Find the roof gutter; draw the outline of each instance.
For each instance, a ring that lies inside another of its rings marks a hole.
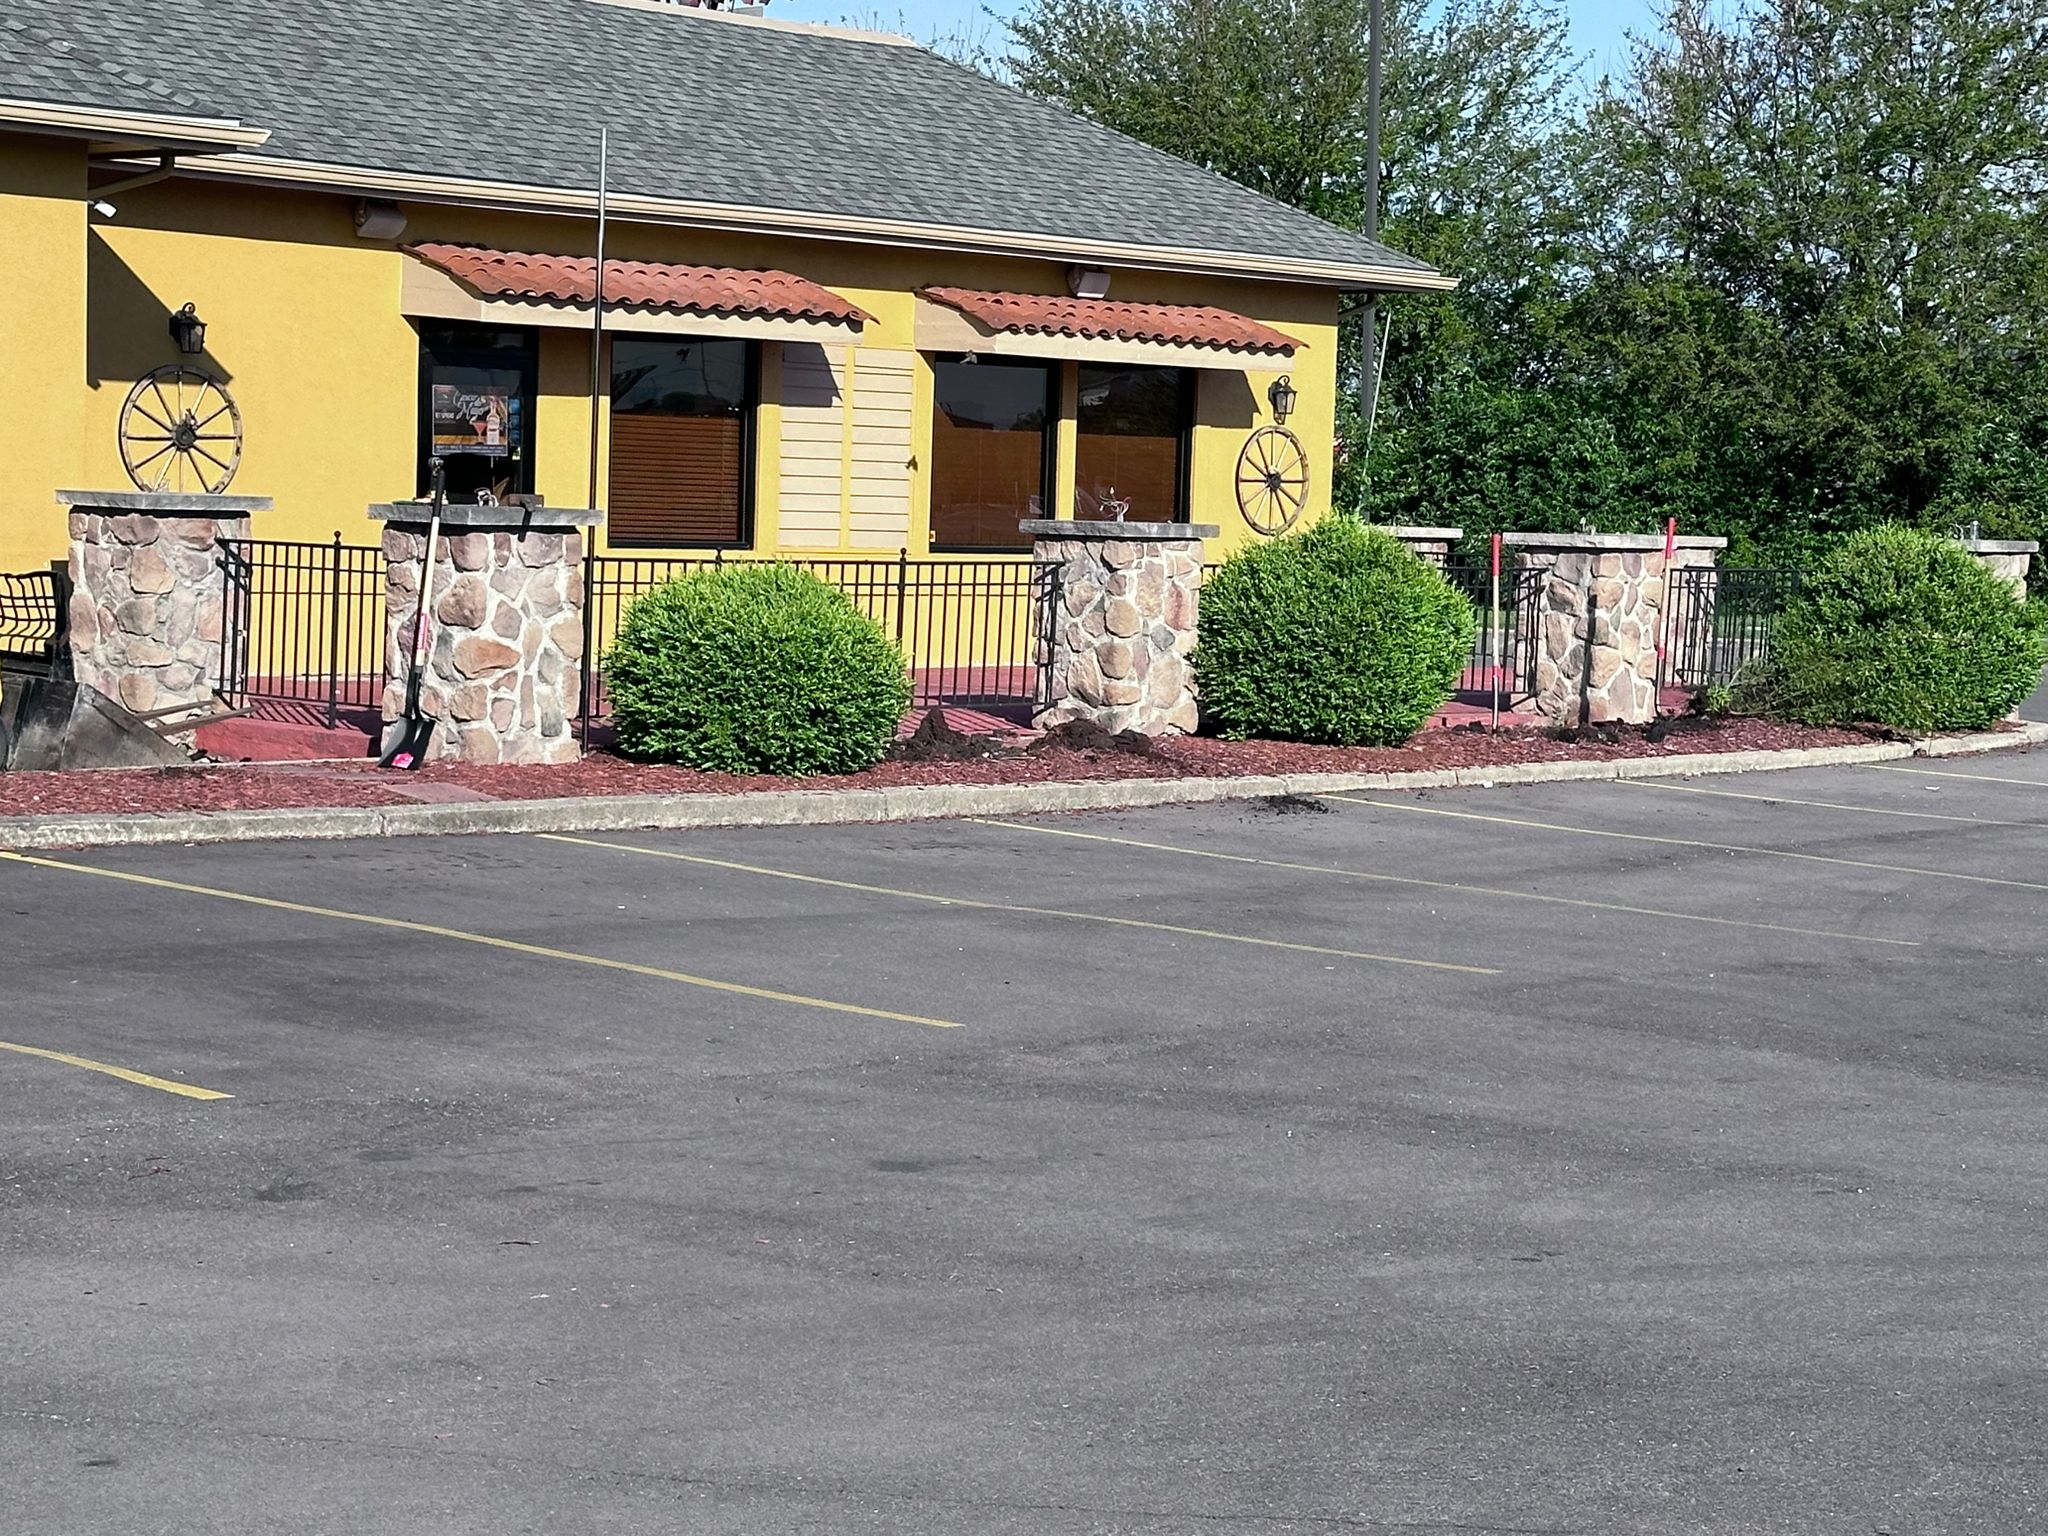
[[[650,224],[994,255],[1024,256],[1146,269],[1286,281],[1389,293],[1451,291],[1459,281],[1427,266],[1386,266],[1072,239],[1042,234],[640,196],[612,192],[608,199],[608,216]],[[203,165],[179,167],[179,174],[469,206],[590,217],[596,212],[596,191],[486,181],[230,152],[209,157]]]
[[[0,98],[0,124],[65,136],[131,142],[141,146],[170,146],[202,152],[255,148],[267,142],[270,130],[245,126],[240,120],[67,105],[40,101]]]

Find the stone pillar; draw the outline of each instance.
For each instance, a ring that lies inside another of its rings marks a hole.
[[[220,538],[249,538],[251,513],[272,508],[271,498],[225,495],[59,490],[55,500],[70,509],[68,644],[73,676],[140,715],[182,706],[209,707],[221,680],[223,635],[226,628],[226,577],[215,546]]]
[[[1439,569],[1448,565],[1452,549],[1463,536],[1463,528],[1392,525],[1384,529],[1420,558]]]
[[[1038,639],[1038,663],[1048,673],[1048,704],[1033,719],[1040,728],[1088,719],[1112,732],[1133,731],[1149,734],[1192,731],[1197,723],[1195,680],[1189,660],[1195,641],[1204,540],[1219,533],[1215,525],[1030,519],[1019,524],[1032,537],[1035,562],[1057,567],[1057,587]]]
[[[1978,538],[1964,538],[1957,541],[1995,576],[2007,583],[2018,597],[2025,599],[2027,579],[2032,559],[2039,551],[2039,542],[2030,540],[1997,540]]]
[[[1665,565],[1663,537],[1658,535],[1508,533],[1503,543],[1515,550],[1520,566],[1544,572],[1536,597],[1536,706],[1553,724],[1606,723],[1647,723],[1657,717],[1658,691],[1656,647],[1661,623]]]
[[[584,529],[600,521],[596,510],[452,505],[444,507],[440,542],[429,584],[430,651],[420,687],[423,713],[438,721],[429,756],[476,763],[573,762],[581,750],[571,731],[583,653]],[[381,712],[387,725],[403,715],[428,530],[428,504],[407,502],[371,506],[370,517],[384,522],[386,675]]]

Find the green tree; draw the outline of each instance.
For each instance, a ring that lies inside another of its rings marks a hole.
[[[2042,426],[2043,344],[2048,338],[2048,33],[2032,0],[1770,0],[1730,13],[1706,0],[1676,0],[1658,36],[1639,42],[1627,77],[1601,90],[1574,145],[1586,281],[1563,332],[1587,383],[1603,392],[1624,439],[1643,460],[1663,465],[1666,497],[1692,526],[1715,526],[1795,556],[1837,533],[1882,520],[1960,519],[1966,486],[1997,490],[2007,527],[2048,522],[2037,473],[1999,443],[1999,424],[2024,441]]]

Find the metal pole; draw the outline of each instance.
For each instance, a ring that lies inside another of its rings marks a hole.
[[[1365,203],[1363,213],[1363,232],[1368,239],[1377,240],[1380,226],[1381,136],[1381,109],[1384,33],[1383,0],[1370,0],[1368,19],[1368,54]],[[1378,331],[1378,297],[1368,292],[1363,309],[1364,334],[1361,349],[1360,407],[1368,416],[1375,411],[1379,390],[1380,368],[1374,354]]]
[[[608,186],[608,127],[601,127],[597,187],[597,220],[593,280],[593,319],[591,344],[587,505],[595,511],[599,505],[600,401],[603,384],[603,315]],[[579,674],[580,751],[588,752],[593,713],[596,703],[598,659],[592,653],[597,638],[595,607],[598,590],[596,571],[598,526],[594,523],[584,538],[583,643]]]
[[[1493,730],[1501,730],[1501,537],[1493,534],[1493,630],[1489,636],[1493,653],[1493,666],[1487,669],[1493,676]]]
[[[599,406],[602,383],[603,309],[603,287],[607,226],[608,128],[600,128],[600,155],[597,190],[597,222],[594,273],[592,342],[591,350],[588,491],[588,505],[595,510],[599,505]]]
[[[343,565],[342,533],[338,530],[333,535],[329,600],[330,610],[329,643],[329,683],[326,714],[327,728],[334,729],[338,722],[338,675],[340,666]]]

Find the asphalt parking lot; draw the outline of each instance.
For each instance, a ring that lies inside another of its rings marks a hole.
[[[110,850],[1,861],[0,1190],[0,1526],[13,1533],[416,1533],[2013,1532],[2041,1529],[2048,1425],[2048,1075],[2041,926],[2048,909],[2048,752],[1742,777],[1494,789],[912,826]]]

